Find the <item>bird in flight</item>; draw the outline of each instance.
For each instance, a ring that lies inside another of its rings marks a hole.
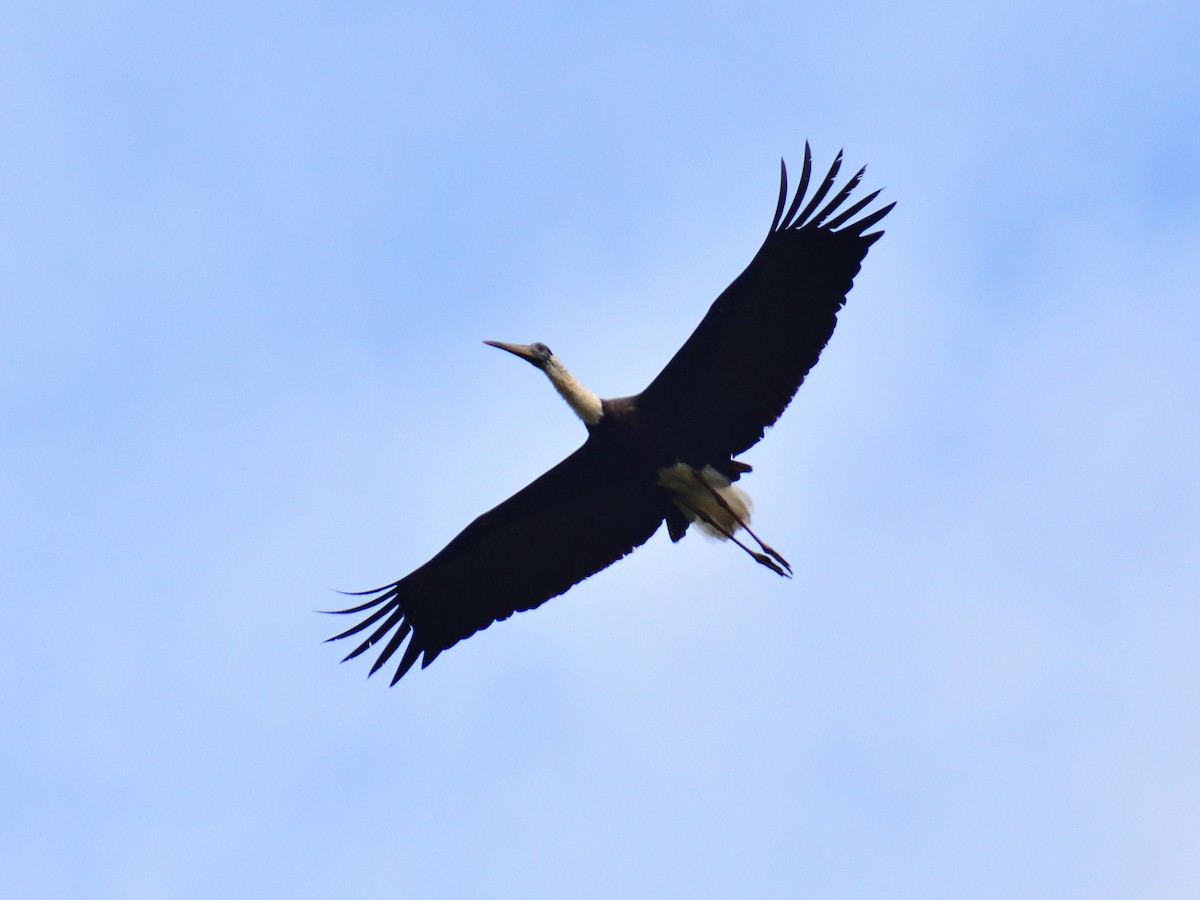
[[[884,232],[869,232],[895,205],[890,204],[857,218],[880,194],[876,190],[842,209],[863,177],[865,166],[828,200],[842,163],[841,152],[808,199],[813,160],[807,143],[799,183],[789,205],[786,167],[782,162],[779,197],[770,231],[749,265],[719,296],[690,337],[652,382],[636,396],[603,399],[581,384],[545,344],[486,343],[520,357],[542,371],[586,427],[588,438],[578,450],[508,499],[478,517],[433,558],[400,580],[376,589],[350,594],[367,600],[335,614],[365,616],[330,642],[366,634],[344,661],[382,644],[370,674],[387,664],[407,641],[391,682],[392,686],[418,661],[427,667],[443,650],[515,612],[533,609],[632,552],[666,523],[672,542],[680,541],[691,524],[737,545],[761,565],[784,577],[792,574],[788,561],[751,531],[749,498],[735,483],[752,467],[734,458],[755,444],[783,412],[832,335],[838,313],[869,248]]]

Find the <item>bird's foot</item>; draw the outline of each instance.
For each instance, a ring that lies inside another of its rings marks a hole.
[[[792,573],[792,568],[785,558],[771,547],[760,542],[760,545],[763,551],[773,559],[783,566],[787,571],[789,578]]]
[[[792,578],[790,567],[788,567],[786,571],[777,564],[774,559],[764,553],[749,551],[756,561],[772,570],[781,576],[787,578]],[[783,563],[786,567],[786,562]]]

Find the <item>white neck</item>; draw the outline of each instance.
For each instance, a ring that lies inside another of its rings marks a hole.
[[[579,418],[587,425],[597,425],[603,414],[601,398],[581,384],[556,358],[552,357],[544,370],[547,376],[559,393]]]

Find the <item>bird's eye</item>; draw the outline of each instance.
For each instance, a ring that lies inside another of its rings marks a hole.
[[[548,346],[540,342],[536,342],[532,345],[532,349],[540,355],[548,357],[552,355]]]

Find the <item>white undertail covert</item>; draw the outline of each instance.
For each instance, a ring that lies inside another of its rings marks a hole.
[[[752,510],[752,501],[746,492],[733,485],[728,478],[711,466],[698,470],[682,461],[673,466],[659,469],[657,483],[672,493],[675,504],[690,521],[698,525],[706,534],[725,540],[745,524],[749,524]],[[714,493],[724,501],[723,506]]]

